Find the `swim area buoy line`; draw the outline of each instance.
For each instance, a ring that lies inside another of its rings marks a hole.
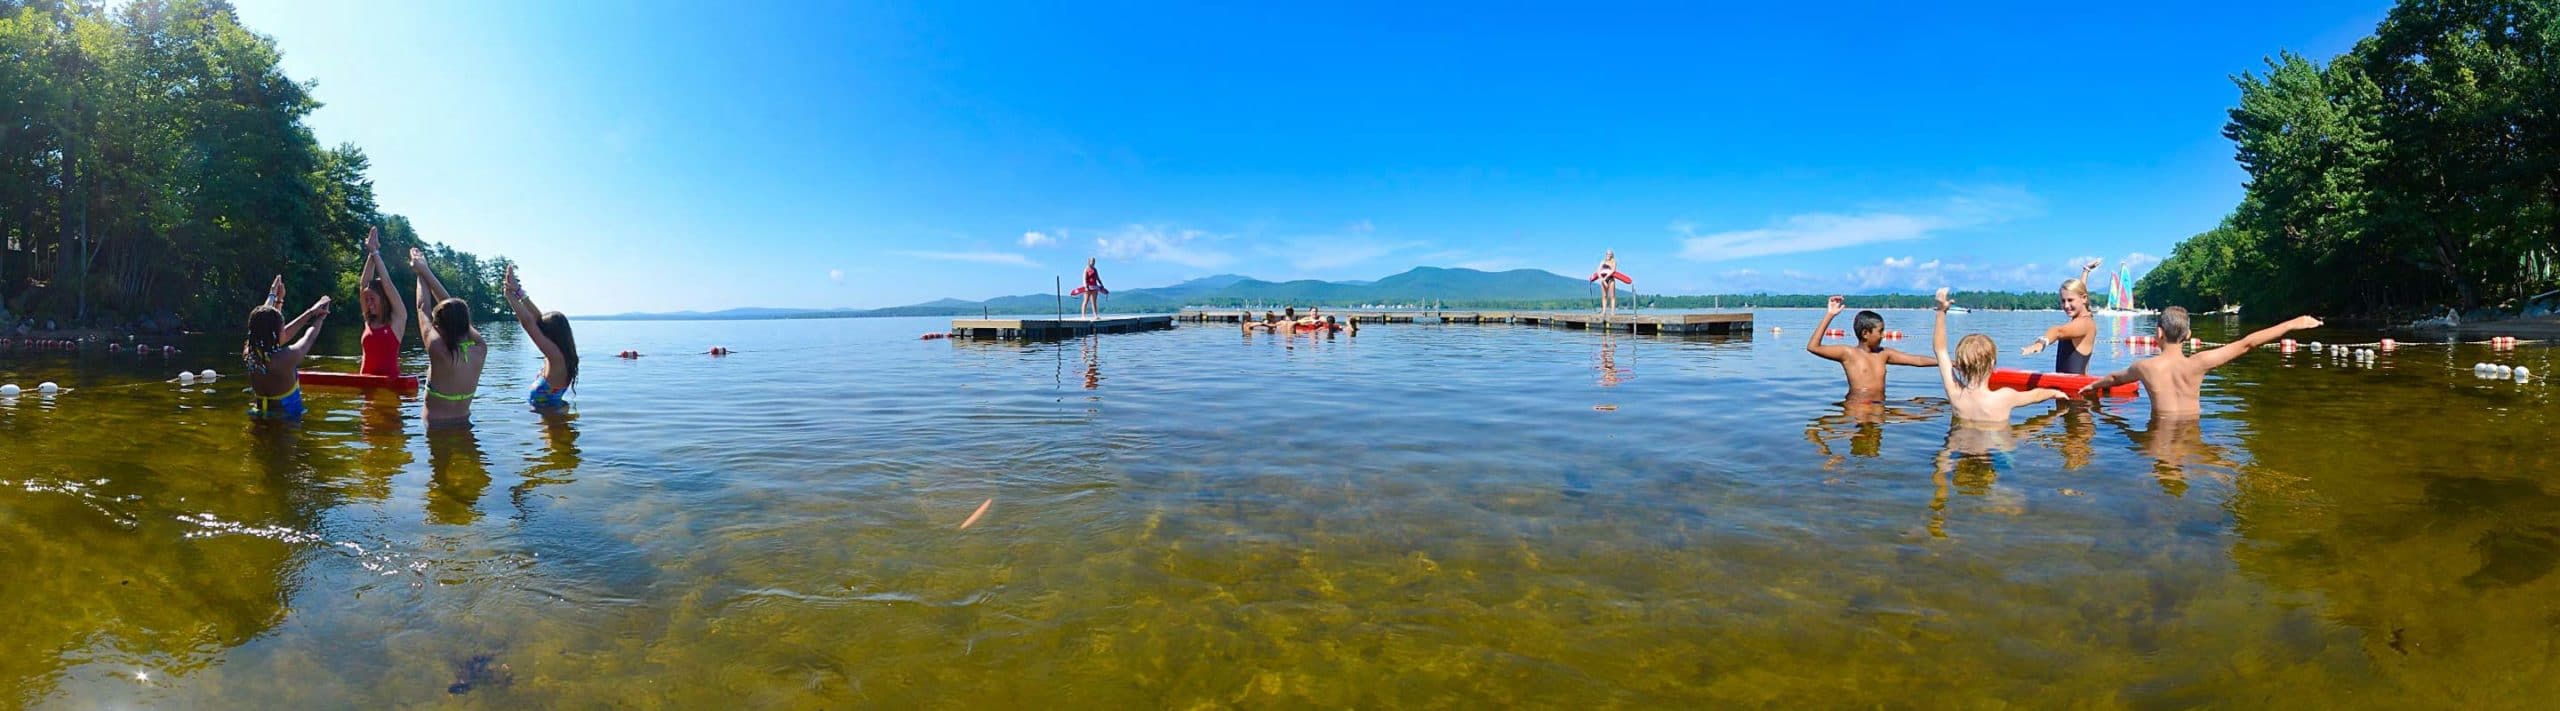
[[[2052,389],[2075,395],[2084,387],[2103,378],[2098,376],[2003,369],[1995,369],[1989,378],[1989,387],[1993,389],[2008,389],[2022,392],[2035,389]],[[2113,398],[2134,398],[2140,395],[2138,383],[2127,383],[2106,389],[2102,395]]]

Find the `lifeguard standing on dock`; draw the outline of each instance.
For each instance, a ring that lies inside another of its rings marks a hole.
[[[1081,286],[1070,293],[1081,297],[1080,315],[1091,317],[1100,316],[1099,297],[1109,293],[1099,277],[1095,259],[1089,258]]]
[[[1615,288],[1621,283],[1632,285],[1633,278],[1618,270],[1613,250],[1604,252],[1604,259],[1589,280],[1598,283],[1601,289],[1601,315],[1605,318],[1615,313]]]

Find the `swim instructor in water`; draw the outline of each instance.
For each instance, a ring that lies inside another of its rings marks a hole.
[[[2035,355],[2050,346],[2059,345],[2053,372],[2083,375],[2087,374],[2090,360],[2095,351],[2096,335],[2095,322],[2089,305],[2090,295],[2086,285],[2089,274],[2100,266],[2101,261],[2094,259],[2085,264],[2079,277],[2064,281],[2059,290],[2061,305],[2069,319],[2066,323],[2049,329],[2034,342],[2020,350],[2021,355]]]

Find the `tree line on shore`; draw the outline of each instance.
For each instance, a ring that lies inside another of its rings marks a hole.
[[[2265,72],[2236,76],[2240,99],[2224,130],[2248,176],[2244,198],[2219,226],[2185,240],[2138,285],[2145,301],[2207,309],[2241,303],[2258,313],[2319,313],[2381,316],[2482,307],[2512,308],[2528,297],[2560,286],[2560,3],[2547,0],[2401,0],[2373,32],[2346,52],[2323,63],[2288,52],[2268,60]]]
[[[378,211],[365,153],[351,144],[323,148],[303,121],[319,105],[309,84],[285,75],[274,42],[243,27],[225,0],[138,0],[112,5],[74,0],[0,0],[0,313],[66,328],[221,328],[240,319],[277,275],[283,275],[297,307],[322,294],[336,296],[352,316],[362,239],[370,227],[380,226],[386,263],[405,296],[412,278],[405,256],[410,247],[424,248],[446,286],[489,319],[506,316],[498,285],[506,260],[483,258],[423,240],[405,218]]]

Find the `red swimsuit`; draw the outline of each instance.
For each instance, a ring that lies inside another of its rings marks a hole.
[[[362,353],[360,371],[366,375],[397,376],[401,374],[398,355],[402,340],[396,332],[387,326],[380,328],[366,328],[360,343]]]

